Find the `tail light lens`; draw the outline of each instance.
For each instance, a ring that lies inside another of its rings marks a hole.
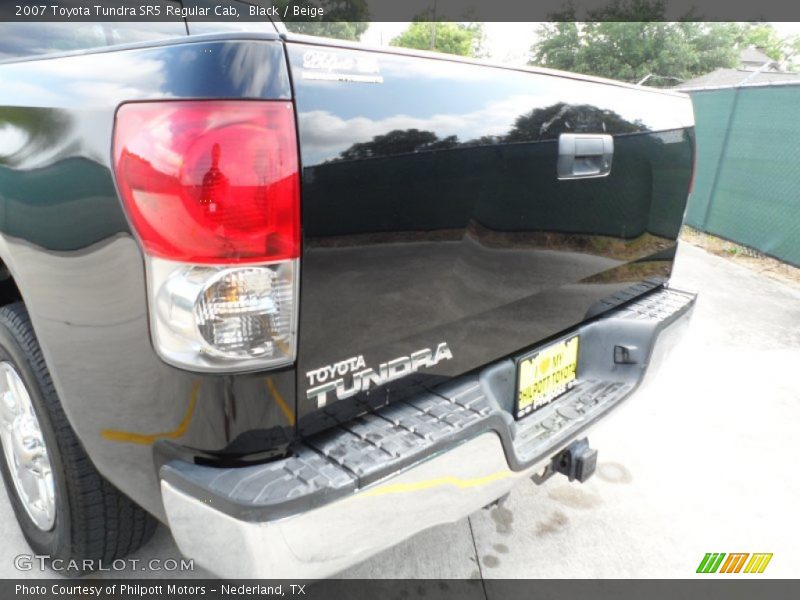
[[[290,101],[172,101],[125,104],[117,112],[113,150],[115,174],[122,201],[146,255],[151,328],[156,349],[167,362],[188,369],[210,371],[255,370],[294,362],[296,341],[297,290],[300,244],[299,171],[293,111]]]
[[[121,194],[130,218],[147,252],[152,256],[200,264],[224,264],[296,258],[299,254],[299,174],[293,112],[291,102],[169,102],[124,104],[117,113],[114,150],[115,167]]]

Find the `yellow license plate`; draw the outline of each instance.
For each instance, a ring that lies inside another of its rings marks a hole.
[[[547,346],[522,359],[518,362],[516,410],[516,417],[520,418],[548,404],[574,386],[576,381],[578,361],[579,337],[577,335]]]

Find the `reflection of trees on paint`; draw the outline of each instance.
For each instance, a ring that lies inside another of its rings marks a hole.
[[[26,108],[10,107],[0,108],[0,130],[4,130],[9,139],[19,138],[11,149],[0,145],[0,165],[16,166],[33,157],[47,150],[53,151],[71,124],[71,119],[62,112],[53,110],[31,110]]]
[[[590,105],[572,105],[561,102],[544,108],[534,110],[517,118],[513,128],[505,137],[505,141],[510,142],[535,141],[546,139],[552,139],[563,133],[630,133],[646,131],[644,124],[640,121],[628,121],[612,110],[600,109]]]
[[[375,157],[456,147],[459,143],[456,136],[449,136],[441,139],[433,132],[414,129],[394,130],[386,134],[375,136],[370,142],[356,143],[339,155],[340,160],[351,160]]]
[[[643,132],[648,130],[641,121],[628,121],[612,110],[601,109],[587,104],[572,105],[561,102],[547,107],[535,109],[518,117],[509,133],[498,135],[487,135],[461,142],[455,134],[440,139],[435,132],[417,129],[395,130],[373,137],[371,141],[355,143],[332,160],[353,160],[454,148],[496,145],[518,142],[532,142],[556,139],[562,133],[610,133],[614,134]]]

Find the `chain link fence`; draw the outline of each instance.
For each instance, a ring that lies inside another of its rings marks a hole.
[[[694,190],[687,209],[686,223],[698,229],[754,249],[800,267],[800,85],[773,85],[689,91],[694,105],[697,141],[696,174]]]

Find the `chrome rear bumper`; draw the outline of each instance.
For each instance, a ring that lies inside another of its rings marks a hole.
[[[551,404],[519,422],[511,418],[505,384],[516,365],[510,360],[488,367],[480,374],[437,390],[436,394],[362,418],[342,430],[307,442],[310,447],[292,458],[258,467],[224,469],[169,463],[161,468],[163,502],[170,527],[181,552],[217,575],[228,578],[322,578],[338,572],[435,525],[457,521],[508,493],[518,481],[542,470],[554,455],[638,388],[685,332],[695,299],[693,295],[661,288],[580,328],[584,382]],[[619,364],[614,361],[614,345],[626,345],[631,362]],[[377,461],[376,448],[387,458]]]
[[[439,456],[434,457],[396,476],[323,507],[282,519],[257,523],[235,519],[162,481],[162,492],[170,527],[181,552],[209,570],[227,578],[290,578],[315,579],[329,576],[434,525],[457,521],[504,495],[520,480],[534,471],[534,467],[522,472],[514,472],[508,467],[499,438],[495,433],[485,433]]]

